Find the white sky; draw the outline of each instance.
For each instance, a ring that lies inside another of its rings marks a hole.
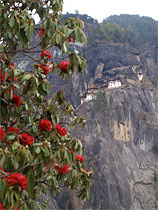
[[[77,10],[78,10],[80,14],[86,14],[96,19],[100,22],[107,17],[111,15],[128,14],[134,14],[134,15],[138,14],[141,16],[148,16],[156,20],[158,20],[158,0],[64,0],[63,14],[64,13],[68,12],[70,13],[74,13],[76,9]]]

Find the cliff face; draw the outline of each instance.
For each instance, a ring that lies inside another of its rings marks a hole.
[[[87,160],[90,160],[90,165],[93,169],[95,173],[91,193],[91,197],[90,201],[83,205],[83,209],[87,208],[98,209],[156,209],[158,196],[157,184],[158,168],[158,159],[156,147],[158,131],[157,122],[157,101],[158,97],[157,90],[150,90],[150,88],[143,90],[131,88],[127,90],[123,88],[118,90],[109,90],[103,95],[101,103],[98,110],[95,109],[94,102],[88,102],[88,104],[84,104],[80,110],[81,114],[86,114],[87,120],[87,126],[82,134],[86,142]],[[148,101],[152,101],[153,105]]]
[[[99,43],[92,47],[87,49],[86,53],[88,65],[88,69],[85,74],[85,81],[80,82],[80,77],[78,77],[78,83],[72,80],[77,90],[86,90],[86,87],[101,87],[111,79],[120,79],[122,84],[120,88],[105,89],[97,93],[97,97],[91,101],[85,102],[77,107],[78,114],[86,116],[87,122],[85,130],[78,130],[78,135],[81,139],[85,139],[86,160],[90,168],[95,172],[92,181],[91,194],[90,201],[82,202],[76,199],[75,195],[67,191],[63,192],[62,196],[58,197],[58,203],[61,209],[109,209],[113,210],[124,209],[158,209],[158,106],[157,75],[158,67],[154,61],[153,50],[148,48],[141,53],[128,45],[109,43],[105,45]],[[143,78],[140,82],[137,76],[139,71],[143,73]],[[80,87],[81,83],[84,86]]]

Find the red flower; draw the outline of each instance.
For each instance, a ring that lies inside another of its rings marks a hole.
[[[76,160],[80,160],[80,162],[84,162],[84,157],[81,155],[76,155]]]
[[[55,164],[55,169],[59,170],[58,171],[58,174],[67,174],[69,172],[68,165],[67,163],[64,167],[59,167],[58,164]]]
[[[20,129],[18,127],[17,129],[12,126],[8,128],[7,131],[8,132],[13,132],[17,134],[21,133],[20,132]]]
[[[69,42],[67,43],[72,42],[72,37],[70,37],[68,41]]]
[[[39,33],[39,39],[41,35],[45,33],[45,30],[43,26],[41,30]]]
[[[22,133],[20,136],[20,143],[24,145],[29,145],[33,144],[34,140],[34,137],[26,133]]]
[[[42,119],[41,121],[40,119],[39,126],[40,130],[46,131],[50,131],[52,129],[52,125],[51,121],[50,121],[46,119]]]
[[[5,210],[5,207],[3,203],[0,203],[0,210]]]
[[[15,68],[16,68],[14,63],[10,63],[10,66],[14,67]]]
[[[5,77],[6,73],[5,72],[2,76],[2,72],[0,68],[0,82],[4,82],[3,81]]]
[[[17,107],[21,104],[21,96],[17,96],[14,94],[13,93],[12,103],[15,104],[16,108]]]
[[[63,128],[58,124],[55,126],[56,130],[60,136],[65,136],[67,132],[65,128]]]
[[[67,69],[70,62],[68,61],[62,61],[60,64],[60,69],[64,71],[65,72],[67,72]]]
[[[51,59],[51,52],[49,52],[46,50],[44,50],[44,51],[40,53],[40,57],[48,57],[48,59]]]
[[[4,178],[8,183],[9,186],[17,185],[20,186],[22,191],[26,189],[28,184],[28,181],[25,175],[21,175],[20,173],[14,173],[12,174],[8,177]]]
[[[3,127],[0,127],[0,140],[2,141],[3,140],[5,135],[5,131]]]
[[[50,68],[43,63],[42,63],[38,65],[40,66],[39,67],[43,69],[45,75],[46,75],[52,70]]]

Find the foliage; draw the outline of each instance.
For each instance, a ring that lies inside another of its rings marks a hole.
[[[108,41],[112,41],[122,43],[127,42],[131,42],[132,40],[132,34],[128,31],[121,27],[115,23],[106,23],[102,22],[104,23],[98,24],[95,26],[91,34],[88,39],[88,44],[91,44],[95,42],[96,41],[100,41],[106,43]]]
[[[155,45],[157,44],[157,23],[158,22],[149,17],[144,17],[146,16],[141,17],[138,15],[131,15],[123,14],[121,15],[115,15],[111,16],[104,20],[105,23],[109,22],[110,23],[115,23],[124,28],[125,30],[130,31],[133,33],[133,38],[134,38],[137,45],[139,45],[140,48],[141,46],[141,45],[148,42]]]
[[[124,14],[122,15],[116,15],[110,16],[107,18],[101,23],[96,25],[97,26],[93,29],[91,34],[88,40],[88,44],[92,44],[96,41],[106,42],[110,40],[116,42],[123,43],[127,42],[132,45],[132,46],[141,48],[144,44],[149,42],[149,43],[154,45],[157,47],[158,42],[157,41],[157,21],[153,20],[152,18],[146,17],[141,17],[138,15],[128,15]]]
[[[83,156],[84,150],[81,140],[74,138],[71,134],[71,129],[84,124],[85,120],[83,117],[79,118],[75,115],[72,105],[65,102],[65,94],[60,90],[48,99],[51,85],[47,79],[47,75],[59,72],[62,78],[66,78],[75,71],[81,72],[87,64],[83,57],[69,49],[69,42],[76,42],[86,43],[86,38],[82,30],[84,26],[82,21],[76,18],[69,18],[61,23],[60,18],[63,5],[63,0],[20,0],[14,1],[6,0],[0,2],[0,23],[1,27],[0,36],[0,51],[1,55],[0,60],[0,101],[1,105],[0,130],[0,206],[4,205],[6,209],[16,209],[29,210],[33,206],[38,209],[37,199],[41,193],[46,193],[49,189],[53,189],[54,195],[64,187],[78,190],[79,196],[83,199],[89,196],[90,176],[92,172],[87,170]],[[17,69],[13,62],[14,56],[20,54],[31,59],[35,62],[31,69],[26,73],[23,69]],[[55,63],[52,55],[48,48],[57,47],[64,56],[60,58],[62,63]],[[40,25],[35,25],[33,13],[40,16]],[[39,52],[39,58],[35,59],[31,54]],[[34,34],[38,33],[39,37],[34,40]]]

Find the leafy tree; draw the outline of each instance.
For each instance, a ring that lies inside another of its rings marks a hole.
[[[63,0],[19,0],[15,1],[9,0],[4,0],[0,2],[0,96],[1,110],[0,115],[0,209],[14,209],[29,210],[33,207],[38,210],[38,204],[37,199],[41,193],[46,193],[49,189],[53,190],[54,195],[64,187],[78,190],[79,196],[83,199],[89,196],[90,176],[92,172],[87,170],[84,160],[82,142],[71,135],[71,129],[84,124],[85,121],[83,117],[78,118],[75,114],[72,105],[66,102],[64,93],[60,90],[49,98],[48,96],[51,86],[46,76],[59,72],[62,78],[67,78],[76,70],[81,73],[86,65],[84,58],[77,53],[70,50],[69,43],[74,42],[86,43],[86,38],[83,32],[83,22],[75,18],[70,18],[61,22],[60,17],[63,5]],[[14,57],[20,53],[24,55],[24,60],[27,56],[35,62],[29,72],[16,68],[16,64],[13,63]],[[50,50],[48,50],[53,47],[58,48],[61,52],[60,62],[57,63]],[[41,20],[39,25],[35,25],[34,15],[38,15]],[[33,53],[39,53],[38,59],[32,56]],[[38,34],[38,39],[35,35]]]

